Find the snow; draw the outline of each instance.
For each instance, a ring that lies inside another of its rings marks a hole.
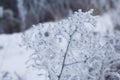
[[[21,35],[22,35],[20,32],[19,34],[7,35],[0,35],[0,48],[1,46],[0,51],[0,80],[2,80],[2,78],[3,74],[1,73],[9,72],[12,78],[13,77],[17,74],[21,77],[24,79],[22,80],[34,80],[32,79],[36,80],[40,79],[44,80],[43,78],[45,77],[43,76],[40,77],[35,74],[39,72],[37,72],[34,70],[27,68],[26,64],[25,64],[29,57],[33,51],[31,50],[26,50],[26,48],[22,46],[22,40]]]

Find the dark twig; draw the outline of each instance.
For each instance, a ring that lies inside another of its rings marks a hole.
[[[62,67],[60,73],[58,77],[58,80],[60,80],[63,72],[64,66],[65,68],[65,63],[67,55],[69,48],[72,38],[72,37],[77,30],[77,26],[76,28],[70,36],[70,39],[69,39],[67,48],[63,59]]]

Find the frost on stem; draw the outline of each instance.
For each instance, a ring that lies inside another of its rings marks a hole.
[[[113,55],[117,55],[117,56],[120,55],[113,50],[115,50],[108,38],[106,40],[106,37],[101,37],[99,33],[95,34],[93,32],[96,25],[96,17],[91,15],[92,11],[84,12],[84,13],[79,10],[80,11],[76,12],[70,17],[61,21],[55,23],[39,24],[35,26],[24,34],[23,38],[25,45],[29,48],[34,50],[35,51],[33,55],[30,57],[30,61],[34,61],[34,65],[33,63],[32,66],[38,69],[46,69],[49,75],[48,76],[49,80],[107,80],[106,77],[108,77],[108,73],[110,73],[110,70],[107,70],[113,65],[108,66],[111,62],[109,61],[113,61],[113,63],[115,58],[116,60],[116,56],[114,58]],[[120,77],[120,76],[116,74],[117,78]],[[119,58],[118,56],[118,60],[119,62]],[[104,42],[104,44],[101,43]]]

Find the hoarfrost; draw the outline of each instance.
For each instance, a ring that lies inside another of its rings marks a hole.
[[[55,23],[43,24],[34,25],[32,29],[29,31],[25,32],[24,36],[23,37],[24,42],[27,47],[32,49],[35,51],[28,61],[28,64],[31,60],[35,62],[31,66],[37,69],[44,69],[48,72],[48,76],[49,80],[111,80],[116,79],[116,80],[120,79],[119,65],[120,65],[119,60],[120,62],[120,56],[119,52],[120,50],[118,46],[120,46],[120,38],[118,39],[114,39],[114,38],[117,34],[119,38],[120,33],[116,33],[115,36],[107,35],[101,36],[101,34],[94,32],[95,27],[97,22],[96,22],[97,17],[93,16],[92,15],[92,10],[84,13],[79,10],[80,11],[76,12],[70,17],[61,21]],[[104,42],[104,44],[100,43]]]

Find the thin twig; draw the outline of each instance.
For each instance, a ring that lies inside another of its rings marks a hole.
[[[77,30],[77,26],[76,28],[70,36],[70,39],[69,39],[67,48],[64,56],[63,59],[62,67],[60,73],[58,77],[58,80],[60,80],[63,72],[64,66],[65,68],[65,63],[67,55],[69,48],[72,38],[72,37]]]

